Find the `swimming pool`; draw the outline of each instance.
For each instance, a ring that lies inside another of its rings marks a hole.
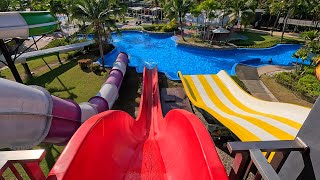
[[[257,65],[260,66],[267,63],[272,57],[272,64],[289,65],[297,60],[291,56],[301,45],[278,45],[272,48],[256,49],[248,49],[244,48],[225,50],[212,50],[176,45],[175,38],[174,36],[166,35],[157,35],[139,32],[137,31],[124,31],[121,35],[113,34],[112,37],[116,49],[105,56],[105,62],[106,66],[111,67],[119,51],[126,52],[130,58],[129,66],[136,67],[137,72],[142,73],[144,65],[153,66],[157,65],[159,71],[165,73],[167,77],[173,80],[179,80],[177,72],[180,71],[184,74],[213,74],[218,72],[221,70],[225,70],[231,74],[233,65],[242,61],[256,58],[260,58],[262,62]]]

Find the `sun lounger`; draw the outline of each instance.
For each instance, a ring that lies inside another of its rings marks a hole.
[[[225,71],[221,71],[215,75],[183,75],[179,72],[180,77],[187,95],[192,103],[196,106],[206,111],[216,118],[221,123],[230,130],[242,141],[259,141],[282,140],[293,140],[297,134],[311,109],[296,105],[284,103],[263,101],[248,94],[239,87]]]
[[[315,179],[320,179],[320,140],[319,142],[320,133],[319,129],[320,125],[319,116],[320,118],[320,98],[318,98],[298,133],[294,140],[288,141],[276,141],[254,142],[232,142],[228,143],[228,149],[231,154],[237,154],[234,163],[233,168],[230,173],[229,178],[230,179],[237,177],[246,177],[247,173],[244,173],[245,167],[240,165],[247,164],[251,160],[260,173],[260,177],[264,179],[279,179],[283,180],[302,179],[314,180]],[[261,152],[277,152],[269,165]],[[269,167],[271,163],[273,168]]]

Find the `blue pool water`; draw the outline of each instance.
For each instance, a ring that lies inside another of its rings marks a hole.
[[[132,31],[130,32],[122,32],[122,35],[113,34],[112,39],[116,49],[105,56],[105,65],[111,67],[119,51],[125,52],[129,55],[130,61],[129,66],[136,67],[137,72],[142,73],[144,65],[153,66],[157,65],[159,71],[165,73],[167,77],[173,80],[179,80],[177,72],[180,71],[184,74],[213,74],[218,72],[221,70],[225,70],[232,75],[232,67],[237,63],[250,59],[260,58],[262,62],[251,64],[254,66],[260,66],[268,63],[268,59],[272,58],[272,64],[289,65],[297,60],[291,57],[292,55],[301,45],[278,45],[272,48],[258,49],[246,49],[246,48],[227,50],[209,50],[198,48],[182,46],[177,46],[175,42],[175,37],[166,35],[156,35]]]

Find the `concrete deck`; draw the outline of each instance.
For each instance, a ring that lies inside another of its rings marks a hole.
[[[236,68],[236,73],[238,77],[245,85],[251,94],[252,95],[260,99],[264,99],[263,100],[276,102],[278,101],[274,96],[263,83],[259,78],[260,76],[258,72],[257,68],[250,66],[239,64]],[[259,71],[262,72],[266,72],[271,71],[274,69],[271,67],[269,68],[265,68]]]
[[[183,109],[193,113],[189,100],[183,88],[179,87],[180,88],[161,88],[161,103],[163,114],[164,117],[171,109]]]

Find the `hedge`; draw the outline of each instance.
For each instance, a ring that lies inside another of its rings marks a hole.
[[[303,97],[307,100],[313,103],[320,94],[320,82],[316,77],[314,74],[314,67],[312,67],[304,66],[301,74],[300,75],[296,72],[282,72],[275,75],[276,82],[277,82],[285,86]]]

